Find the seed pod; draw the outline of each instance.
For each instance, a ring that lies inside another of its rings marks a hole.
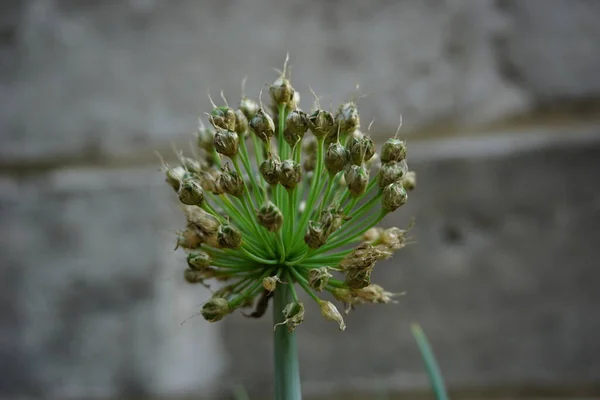
[[[335,306],[331,302],[327,301],[320,301],[319,304],[322,316],[328,320],[337,322],[339,325],[339,329],[343,332],[346,328],[346,326],[341,315]]]
[[[281,167],[281,163],[277,155],[272,155],[260,164],[259,170],[261,175],[269,185],[274,186],[278,184],[279,180]]]
[[[197,229],[188,227],[186,230],[178,234],[176,245],[176,248],[181,247],[185,249],[196,249],[200,247],[204,240],[203,236],[201,234]]]
[[[293,147],[298,141],[302,140],[303,137],[308,128],[308,118],[307,114],[300,110],[297,109],[290,112],[286,118],[286,128],[284,131],[284,138],[289,145]]]
[[[308,117],[308,127],[311,131],[315,137],[319,138],[324,137],[335,129],[335,125],[333,117],[331,113],[327,111],[323,110],[317,110]]]
[[[353,197],[358,197],[364,193],[368,184],[369,178],[369,172],[364,166],[351,165],[346,169],[344,174],[344,178],[346,182],[348,190]]]
[[[209,153],[213,151],[214,145],[214,138],[215,132],[211,129],[207,128],[204,124],[201,119],[198,119],[198,125],[196,134],[197,140],[197,146],[202,149]]]
[[[234,110],[230,108],[225,106],[220,106],[222,107],[217,107],[212,110],[211,114],[209,114],[209,119],[211,123],[216,129],[221,130],[235,131],[236,126],[236,118]]]
[[[202,306],[201,314],[207,321],[211,322],[215,322],[220,320],[226,315],[230,313],[229,305],[227,300],[220,297],[215,297],[217,298],[212,298]]]
[[[301,169],[300,164],[296,163],[293,160],[290,159],[282,161],[279,176],[279,183],[287,189],[292,189],[301,181],[302,177],[302,173]]]
[[[270,232],[274,232],[279,231],[283,224],[283,214],[275,204],[269,201],[268,203],[262,206],[258,212],[257,217],[258,221],[263,227],[267,228]]]
[[[302,323],[304,318],[304,314],[305,310],[302,302],[291,302],[284,307],[283,314],[285,319],[283,322],[277,323],[274,327],[274,329],[281,325],[287,325],[288,331],[290,333],[294,331],[296,327]]]
[[[262,281],[262,285],[264,289],[270,292],[273,292],[276,288],[278,282],[281,282],[277,276],[268,276],[270,277],[265,277]]]
[[[274,122],[270,115],[265,112],[261,107],[257,112],[255,116],[249,121],[249,125],[252,130],[263,142],[267,142],[274,135],[275,127]]]
[[[181,203],[188,205],[201,205],[204,199],[204,194],[203,190],[201,186],[198,182],[193,179],[186,179],[181,182],[178,192],[178,197]]]
[[[241,176],[235,171],[230,170],[229,164],[225,164],[223,168],[223,172],[218,178],[218,184],[224,192],[228,194],[236,197],[240,197],[244,193],[245,189],[245,185]]]
[[[171,168],[165,164],[164,168],[165,168],[166,181],[175,191],[179,191],[181,182],[184,178],[186,174],[185,168],[179,166],[174,168]]]
[[[242,233],[237,229],[233,226],[229,224],[224,224],[219,226],[217,233],[217,241],[220,246],[224,248],[230,248],[234,249],[240,247],[242,243]]]
[[[394,161],[398,162],[403,160],[406,158],[407,152],[406,144],[402,141],[395,138],[389,138],[383,145],[381,151],[381,159],[383,163]]]
[[[346,276],[345,283],[349,288],[354,289],[360,289],[365,287],[370,284],[370,279],[372,268],[368,268],[364,269],[355,269],[347,271]]]
[[[329,279],[333,276],[329,272],[327,267],[320,267],[322,268],[311,269],[309,273],[309,278],[308,282],[311,288],[319,292],[320,292],[327,286]]]
[[[325,244],[328,236],[321,223],[310,220],[308,226],[307,231],[305,235],[304,240],[308,247],[312,249],[317,249]]]
[[[364,135],[362,139],[363,141],[363,145],[365,149],[364,160],[365,163],[367,163],[372,159],[376,152],[375,145],[373,141],[369,136],[365,135]]]
[[[349,136],[346,143],[346,148],[348,155],[349,160],[355,165],[360,166],[363,162],[365,158],[366,150],[365,143],[361,137]]]
[[[341,209],[337,209],[334,207],[329,207],[328,209],[324,210],[320,218],[320,222],[327,236],[331,235],[341,227],[343,223],[345,218]]]
[[[382,198],[382,208],[387,212],[393,212],[398,208],[406,203],[407,199],[407,194],[401,183],[396,182],[387,186],[383,189]]]
[[[398,162],[392,161],[383,164],[379,170],[378,179],[378,183],[381,188],[387,186],[392,183],[401,181],[404,175],[404,170]]]
[[[403,186],[406,191],[411,191],[415,189],[416,187],[416,173],[413,171],[409,171],[404,177],[402,181]]]
[[[250,120],[255,116],[259,109],[259,104],[255,101],[249,98],[244,96],[241,100],[239,104],[239,108],[244,114],[248,120]]]
[[[215,135],[214,140],[215,150],[219,153],[229,157],[232,157],[237,154],[238,150],[239,142],[239,138],[236,132],[232,131],[218,131]]]
[[[242,110],[239,109],[235,111],[235,131],[238,135],[242,137],[247,133],[249,126],[248,120],[246,116]]]
[[[336,123],[340,125],[341,132],[349,133],[354,131],[360,127],[360,123],[359,114],[355,102],[350,102],[341,105],[338,110],[336,116]]]
[[[189,253],[187,258],[187,262],[190,269],[195,270],[202,270],[210,266],[212,260],[209,254],[203,251],[199,251],[197,252]]]
[[[332,175],[336,174],[341,171],[345,168],[348,162],[348,154],[345,148],[341,144],[336,142],[329,145],[326,153],[324,159],[325,166],[329,173]]]
[[[294,100],[295,92],[288,79],[281,77],[274,82],[269,88],[269,92],[272,100],[274,104],[280,105],[284,105],[289,106],[294,105]]]

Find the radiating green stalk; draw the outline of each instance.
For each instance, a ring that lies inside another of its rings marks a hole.
[[[360,225],[354,229],[346,230],[344,234],[320,248],[315,251],[315,254],[320,254],[324,252],[328,251],[345,244],[349,241],[354,237],[366,231],[374,226],[382,220],[387,214],[383,210],[378,216],[365,227]]]
[[[262,183],[257,181],[255,176],[255,172],[252,168],[250,162],[246,143],[243,137],[240,143],[240,158],[252,185],[255,190],[256,190],[254,194],[256,200],[259,206],[264,201]]]
[[[277,326],[274,332],[274,362],[275,384],[275,400],[301,400],[301,393],[298,355],[295,331],[289,333],[285,324]],[[283,310],[287,304],[294,300],[290,289],[291,281],[289,285],[283,284],[278,285],[274,293],[273,304],[273,319],[275,324],[282,323],[285,319],[283,314]]]

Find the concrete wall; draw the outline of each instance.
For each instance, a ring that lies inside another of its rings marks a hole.
[[[597,249],[600,193],[594,182],[598,170],[600,125],[593,121],[600,92],[599,7],[597,2],[580,0],[479,1],[473,0],[373,2],[221,2],[140,0],[89,2],[61,0],[4,1],[0,5],[0,367],[0,397],[27,395],[69,398],[201,394],[207,396],[226,395],[232,383],[244,383],[254,394],[269,393],[269,321],[243,321],[238,316],[211,326],[198,318],[179,324],[196,311],[208,292],[181,282],[182,255],[172,251],[174,232],[182,223],[177,205],[159,173],[153,150],[168,151],[172,142],[185,146],[190,139],[199,110],[208,111],[207,88],[216,99],[221,88],[232,103],[238,99],[242,77],[248,76],[247,94],[256,95],[290,51],[295,87],[302,92],[302,106],[310,106],[309,85],[334,105],[359,91],[374,94],[358,101],[364,121],[375,117],[374,135],[380,139],[394,130],[402,112],[420,185],[398,223],[417,216],[416,243],[376,272],[391,289],[409,291],[398,305],[361,310],[349,318],[344,335],[321,323],[313,309],[300,333],[306,393],[316,395],[349,388],[364,390],[380,385],[391,390],[426,387],[423,371],[406,323],[418,318],[432,338],[451,387],[592,385],[600,376],[594,342],[600,331],[594,312]],[[513,123],[549,106],[565,115],[558,127],[549,119],[535,119],[526,127]],[[486,135],[499,123],[514,133],[491,139]],[[337,368],[324,368],[330,356],[338,360]],[[583,104],[586,124],[581,124]]]

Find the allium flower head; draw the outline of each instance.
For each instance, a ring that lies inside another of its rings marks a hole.
[[[408,169],[406,144],[397,138],[398,132],[384,144],[379,158],[374,144],[369,135],[360,131],[359,110],[354,100],[341,104],[335,115],[320,108],[318,99],[314,109],[306,112],[299,109],[299,94],[292,86],[285,67],[271,87],[269,110],[263,106],[261,94],[255,101],[243,94],[237,108],[215,105],[206,113],[211,128],[199,120],[194,158],[180,156],[181,166],[163,165],[167,183],[174,189],[185,213],[187,225],[177,236],[177,246],[187,253],[187,267],[183,276],[188,282],[206,284],[206,280],[228,281],[202,308],[200,314],[213,323],[240,308],[255,304],[257,308],[248,317],[258,317],[264,314],[273,292],[282,285],[289,285],[293,299],[283,311],[282,325],[293,331],[304,319],[304,304],[297,298],[296,287],[305,290],[319,305],[323,317],[336,322],[343,331],[346,326],[341,315],[332,303],[320,297],[328,291],[348,308],[356,304],[392,302],[393,294],[370,282],[371,274],[377,262],[392,256],[393,252],[405,246],[405,229],[375,227],[383,218],[407,202],[408,193],[416,187],[416,174]]]

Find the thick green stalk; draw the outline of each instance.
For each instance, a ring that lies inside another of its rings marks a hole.
[[[276,327],[274,334],[274,361],[275,383],[275,400],[301,400],[301,393],[297,345],[295,332],[289,333],[285,324]],[[289,286],[285,284],[279,284],[274,293],[273,319],[275,324],[285,321],[283,310],[287,304],[293,301],[292,293]]]

